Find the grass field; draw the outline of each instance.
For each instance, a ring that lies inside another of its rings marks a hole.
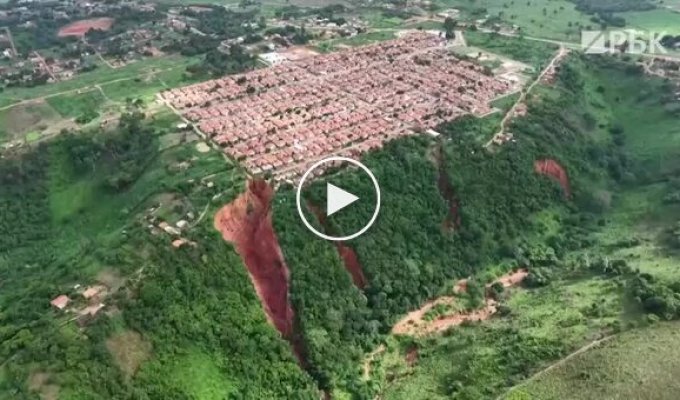
[[[624,127],[627,147],[638,160],[645,163],[651,168],[659,169],[676,162],[680,149],[680,127],[670,110],[674,102],[662,97],[650,93],[659,93],[666,84],[663,80],[629,73],[619,70],[601,70],[595,72],[601,87],[600,91],[604,90],[603,95],[608,104],[616,104],[609,111],[612,119]]]
[[[98,89],[94,89],[86,92],[71,94],[64,94],[48,98],[47,101],[62,117],[69,118],[74,118],[82,115],[88,112],[97,112],[102,105],[107,101]]]
[[[113,69],[103,65],[93,71],[84,73],[70,80],[29,88],[6,88],[0,100],[0,109],[7,106],[21,101],[56,95],[64,92],[75,91],[79,89],[89,88],[96,84],[105,85],[126,80],[131,80],[137,77],[144,78],[150,74],[169,69],[174,69],[184,70],[188,64],[194,63],[196,59],[177,56],[168,56],[134,62],[123,67]]]
[[[44,102],[38,102],[36,103],[26,104],[7,109],[0,110],[0,142],[17,139],[30,132],[39,132],[45,130],[52,123],[60,118],[59,114],[48,104]]]
[[[677,377],[680,373],[680,322],[669,322],[656,324],[647,328],[624,333],[610,342],[579,355],[535,380],[515,390],[504,398],[511,400],[538,399],[544,400],[573,399],[590,400],[612,398],[650,400],[677,399],[680,387]]]
[[[208,175],[218,174],[215,178],[215,185],[226,189],[233,184],[236,190],[240,190],[240,176],[236,170],[226,167],[222,156],[216,152],[198,153],[190,144],[169,149],[149,159],[149,164],[144,174],[125,192],[118,194],[113,194],[101,189],[102,179],[108,171],[97,171],[89,176],[73,177],[66,163],[59,162],[64,154],[52,154],[53,162],[50,174],[50,204],[53,223],[62,226],[65,239],[82,236],[86,232],[93,235],[115,232],[125,223],[129,214],[139,210],[151,196],[158,193],[160,187],[172,187],[183,181],[192,179],[196,180]],[[194,156],[198,158],[191,163],[191,168],[181,173],[171,173],[173,166]],[[68,229],[74,226],[74,222],[84,219],[88,222],[72,232]],[[200,209],[204,204],[196,204],[196,210]],[[198,186],[198,192],[208,190]]]
[[[678,255],[659,243],[659,239],[680,213],[680,206],[676,204],[665,204],[660,200],[669,192],[664,183],[659,183],[624,191],[616,196],[613,201],[612,209],[608,214],[608,225],[603,231],[597,234],[597,239],[607,246],[612,246],[611,257],[626,259],[631,266],[665,281],[672,282],[678,279],[680,275],[680,265],[678,261]],[[640,241],[636,246],[621,248],[616,248],[611,244],[632,239]]]
[[[467,42],[468,46],[477,47],[508,58],[528,64],[538,71],[555,53],[557,49],[557,45],[542,42],[525,40],[520,38],[504,36],[491,33],[485,33],[473,31],[466,31],[464,35]]]
[[[184,81],[183,75],[184,71],[182,67],[168,71],[164,71],[154,75],[126,80],[103,85],[102,89],[108,98],[114,101],[124,102],[127,99],[142,99],[146,101],[150,101],[154,98],[155,94],[162,90],[191,83],[190,81]]]
[[[654,10],[641,12],[628,12],[616,14],[626,19],[626,25],[627,27],[660,34],[663,33],[676,35],[680,35],[680,12],[674,12],[664,8]]]
[[[466,0],[441,0],[437,2],[443,7],[453,7],[461,10],[464,17],[476,19],[484,18],[485,15],[498,16],[509,24],[513,24],[519,26],[525,35],[568,41],[578,41],[580,29],[577,24],[585,26],[591,25],[590,17],[575,9],[575,4],[565,0],[525,0],[512,2],[507,0],[481,0],[473,2]],[[475,10],[481,10],[486,8],[485,12],[475,13]]]
[[[374,11],[368,10],[364,10],[361,14],[361,18],[365,21],[373,28],[379,29],[388,28],[398,28],[403,24],[404,20],[400,18],[396,17],[387,17],[383,15],[382,11],[378,10]]]
[[[365,45],[380,41],[389,40],[395,38],[395,32],[390,30],[385,31],[378,31],[359,34],[350,38],[334,39],[317,43],[316,48],[322,52],[327,52],[337,50],[338,47],[345,46],[352,46],[352,47]]]

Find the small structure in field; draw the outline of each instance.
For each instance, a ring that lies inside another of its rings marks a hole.
[[[106,289],[104,286],[100,285],[96,285],[94,286],[89,287],[84,291],[82,292],[82,296],[87,300],[93,299],[93,298],[97,297],[103,293]]]
[[[66,295],[61,295],[51,300],[50,304],[54,307],[59,310],[64,310],[67,305],[69,304],[70,300],[70,298]]]

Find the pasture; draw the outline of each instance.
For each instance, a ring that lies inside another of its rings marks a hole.
[[[680,372],[680,322],[663,322],[646,328],[624,333],[599,347],[586,351],[507,395],[504,399],[511,400],[536,399],[577,399],[581,400],[613,398],[649,400],[675,400],[680,390],[680,382],[676,379]]]

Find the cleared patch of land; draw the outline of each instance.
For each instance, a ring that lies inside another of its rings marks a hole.
[[[69,24],[61,28],[58,33],[58,37],[65,37],[70,36],[81,37],[85,35],[90,29],[106,31],[111,27],[114,21],[112,18],[104,18],[98,18],[76,21]]]
[[[44,102],[35,102],[37,103],[24,104],[8,109],[0,110],[0,141],[19,139],[21,136],[31,132],[38,132],[43,131],[49,127],[49,125],[60,118],[59,114],[48,104]]]
[[[131,378],[137,371],[143,362],[150,358],[152,348],[150,343],[146,342],[139,333],[132,331],[124,331],[114,335],[106,340],[106,346],[115,362],[127,378]]]

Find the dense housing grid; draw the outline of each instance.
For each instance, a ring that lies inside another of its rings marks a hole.
[[[394,40],[300,60],[167,91],[161,94],[162,98],[220,146],[231,157],[241,162],[252,175],[269,173],[276,179],[295,180],[311,162],[330,155],[356,156],[365,151],[381,147],[383,142],[398,137],[428,130],[444,122],[468,114],[479,116],[493,112],[489,104],[495,98],[518,89],[515,82],[496,77],[482,66],[458,58],[448,51],[448,41],[439,35],[417,31]]]

